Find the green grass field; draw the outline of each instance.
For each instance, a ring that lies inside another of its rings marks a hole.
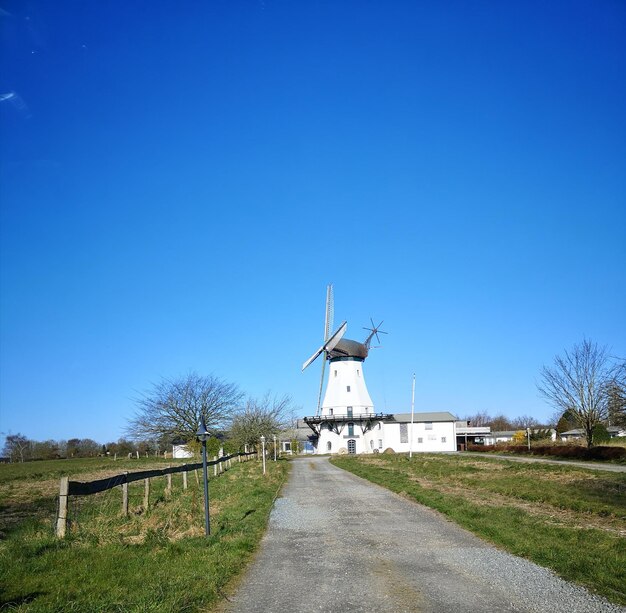
[[[190,473],[187,490],[183,491],[181,474],[173,475],[173,494],[165,495],[165,478],[152,479],[151,508],[146,512],[143,508],[143,482],[129,485],[130,517],[121,517],[121,492],[119,487],[93,496],[70,498],[71,529],[65,541],[52,536],[59,476],[67,473],[75,480],[87,481],[129,470],[141,470],[174,462],[149,459],[113,462],[105,459],[59,461],[0,466],[0,517],[3,521],[3,539],[0,543],[0,609],[14,611],[73,611],[80,612],[139,611],[162,612],[211,610],[221,599],[223,589],[245,566],[265,530],[270,510],[288,472],[288,461],[268,462],[268,474],[264,478],[259,462],[234,463],[232,469],[210,481],[211,519],[212,535],[204,537],[204,510],[201,482]]]
[[[553,570],[565,579],[577,582],[617,603],[626,605],[626,475],[545,464],[525,464],[475,456],[420,454],[410,461],[406,455],[390,455],[332,458],[334,464],[402,495],[440,511],[459,524],[498,546]]]

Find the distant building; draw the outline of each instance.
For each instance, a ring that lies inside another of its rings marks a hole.
[[[586,437],[585,433],[583,429],[577,428],[561,433],[560,436],[562,441],[573,440],[578,439],[582,439]],[[620,437],[626,437],[626,428],[622,427],[614,426],[608,426],[606,429],[608,433],[611,438]]]

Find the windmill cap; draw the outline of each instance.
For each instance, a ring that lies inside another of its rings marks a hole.
[[[334,359],[348,357],[364,359],[368,356],[368,348],[364,343],[344,338],[342,338],[337,344],[332,351],[329,352],[330,360]]]

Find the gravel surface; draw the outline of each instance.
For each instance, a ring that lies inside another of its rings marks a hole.
[[[523,559],[501,552],[426,507],[416,504],[331,465],[326,458],[313,457],[295,459],[290,478],[270,517],[270,525],[257,556],[226,608],[230,612],[318,611],[410,612],[540,612],[561,613],[626,612],[626,608],[615,605],[557,577],[551,572]]]

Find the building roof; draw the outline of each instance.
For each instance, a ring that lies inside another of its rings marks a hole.
[[[579,428],[575,429],[560,433],[562,437],[563,435],[568,436],[568,435],[573,436],[580,435],[580,436],[584,435],[584,430]],[[607,426],[606,429],[608,433],[618,434],[625,429],[615,426]]]
[[[450,422],[448,421],[456,422],[458,418],[449,412],[424,412],[422,413],[414,413],[414,422]],[[411,413],[398,413],[393,415],[394,420],[398,422],[411,422]]]

